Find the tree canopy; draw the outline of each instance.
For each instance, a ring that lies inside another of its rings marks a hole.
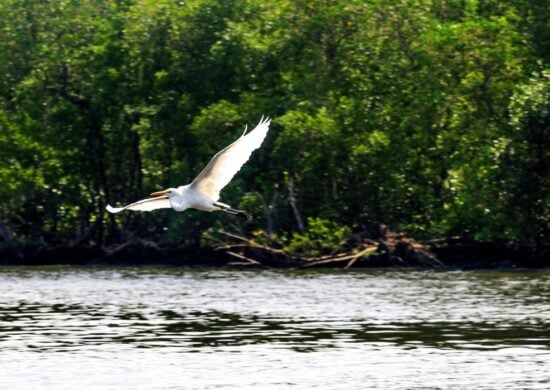
[[[541,246],[550,234],[550,130],[549,7],[541,0],[488,1],[466,0],[275,0],[267,2],[256,0],[3,0],[0,7],[0,225],[20,242],[57,243],[83,241],[100,244],[144,236],[193,246],[224,225],[250,233],[259,230],[287,236],[311,226],[340,234],[362,229],[374,220],[419,238],[457,236]],[[223,201],[249,210],[256,218],[249,224],[224,216],[190,211],[179,215],[168,210],[145,214],[129,213],[115,217],[104,212],[106,204],[129,203],[152,191],[189,182],[217,151],[237,137],[246,125],[253,126],[263,114],[274,118],[268,140],[222,194]]]

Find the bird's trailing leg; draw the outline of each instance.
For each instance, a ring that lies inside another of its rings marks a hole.
[[[252,216],[243,210],[235,209],[231,208],[229,205],[219,202],[213,202],[214,206],[218,207],[224,212],[246,218],[248,220],[252,220]]]

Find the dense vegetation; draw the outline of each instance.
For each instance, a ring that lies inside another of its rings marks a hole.
[[[541,248],[549,236],[550,204],[550,90],[548,4],[543,0],[482,1],[472,0],[242,0],[2,0],[0,6],[0,236],[6,243],[83,243],[108,244],[142,236],[189,246],[214,237],[220,227],[250,234],[263,230],[288,241],[289,246],[337,244],[341,237],[379,222],[418,238],[458,236],[513,243]],[[215,152],[239,135],[246,123],[253,126],[263,113],[273,118],[272,129],[264,145],[224,192],[222,201],[248,210],[256,216],[251,224],[220,213],[158,211],[110,216],[104,210],[107,203],[120,204],[137,200],[152,191],[189,182]]]

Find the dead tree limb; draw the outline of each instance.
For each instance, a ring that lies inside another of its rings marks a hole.
[[[255,260],[241,254],[235,252],[229,251],[224,252],[231,256],[238,258],[247,262],[251,264],[260,265],[261,265],[261,263]]]
[[[281,249],[273,248],[260,244],[255,241],[242,236],[238,235],[237,234],[224,231],[221,231],[220,233],[227,236],[241,241],[247,243],[249,247],[261,249],[271,253],[281,254],[287,256],[289,256]]]
[[[373,247],[375,248],[368,248],[358,254],[348,262],[348,263],[345,267],[346,269],[350,268],[354,265],[356,261],[362,257],[364,257],[369,255],[372,253],[376,252],[377,248],[378,247]]]
[[[312,261],[308,262],[301,267],[303,268],[307,268],[321,265],[325,265],[337,263],[345,261],[349,261],[345,268],[351,267],[359,258],[376,251],[378,247],[369,247],[359,252],[354,254],[348,254],[327,259],[318,261]]]

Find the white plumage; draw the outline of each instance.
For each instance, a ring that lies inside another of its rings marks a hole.
[[[153,198],[144,199],[123,207],[114,208],[108,205],[106,209],[113,214],[124,210],[141,211],[150,211],[163,208],[172,208],[177,211],[183,211],[189,208],[193,208],[205,211],[214,211],[219,210],[250,218],[244,211],[233,209],[228,205],[218,202],[221,190],[231,181],[234,176],[249,159],[252,152],[260,147],[268,132],[271,119],[262,117],[257,126],[248,133],[244,132],[240,138],[216,154],[191,184],[152,193]]]

